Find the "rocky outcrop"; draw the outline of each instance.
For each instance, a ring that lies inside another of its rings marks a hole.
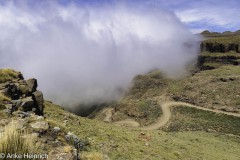
[[[230,51],[234,51],[240,53],[240,44],[233,43],[229,44],[216,43],[210,42],[202,42],[200,46],[201,52],[203,52],[207,51],[212,53],[217,52],[225,53]]]
[[[37,90],[37,85],[38,87],[37,81],[36,79],[32,79],[24,80],[22,76],[20,78],[9,81],[1,84],[0,92],[1,92],[7,97],[9,97],[10,101],[6,101],[1,105],[5,105],[6,111],[11,114],[15,111],[20,110],[20,111],[29,112],[33,112],[38,115],[43,115],[44,105],[43,93],[42,92]]]

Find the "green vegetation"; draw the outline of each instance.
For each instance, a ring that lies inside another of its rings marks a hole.
[[[137,129],[122,127],[118,127],[111,124],[79,117],[73,114],[67,112],[52,103],[46,102],[45,115],[47,119],[55,123],[55,125],[65,129],[77,135],[82,139],[88,139],[90,143],[87,152],[93,153],[97,152],[112,159],[122,160],[139,159],[148,159],[155,160],[164,159],[168,160],[187,159],[185,158],[198,160],[204,159],[213,160],[217,159],[222,160],[226,159],[237,160],[239,157],[239,148],[240,142],[238,141],[239,137],[219,134],[217,133],[210,133],[199,131],[168,132],[158,131],[152,131],[144,132]],[[63,124],[63,120],[67,118],[67,122]],[[226,150],[229,150],[231,147],[231,151],[226,154]]]
[[[223,63],[215,62],[204,62],[201,67],[202,70],[210,70],[218,68],[224,65]]]
[[[1,93],[0,94],[0,102],[5,101],[9,101],[10,99],[10,98]]]
[[[232,51],[230,52],[224,53],[216,52],[218,53],[203,52],[201,54],[202,57],[211,58],[211,57],[222,58],[226,58],[239,59],[240,57],[240,53],[237,53]]]
[[[163,130],[170,131],[200,131],[214,132],[218,133],[231,134],[239,135],[240,137],[240,118],[222,114],[219,114],[207,111],[186,107],[176,107],[172,109],[173,114],[169,123],[165,129]]]
[[[17,124],[10,122],[11,123],[4,128],[4,132],[0,133],[0,140],[1,138],[0,145],[0,153],[5,153],[5,155],[10,154],[14,155],[15,154],[32,153],[36,153],[40,152],[38,150],[40,146],[40,144],[37,144],[35,143],[36,139],[32,135],[28,135],[26,132],[20,131],[19,131],[17,127],[18,127]],[[10,158],[12,159],[19,159],[17,158]],[[4,160],[9,158],[5,157]]]
[[[19,74],[20,73],[10,69],[0,69],[0,83],[4,83],[4,82],[12,80],[16,78],[18,78]]]
[[[209,42],[223,44],[229,44],[234,43],[232,44],[236,43],[234,44],[239,43],[240,43],[240,35],[235,35],[237,36],[233,36],[221,37],[217,37],[208,39],[203,42],[207,42],[205,43]]]

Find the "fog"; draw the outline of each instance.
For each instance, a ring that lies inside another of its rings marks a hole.
[[[146,7],[123,4],[116,4],[96,6],[84,5],[79,5],[72,3],[65,5],[61,5],[56,2],[47,2],[37,5],[33,5],[26,3],[17,3],[11,1],[0,5],[0,68],[12,68],[21,71],[25,78],[29,78],[34,77],[38,79],[39,89],[43,91],[45,99],[48,99],[60,104],[70,107],[74,104],[79,103],[109,102],[119,99],[124,91],[128,89],[134,76],[146,73],[151,70],[157,68],[168,76],[177,77],[185,74],[187,65],[196,59],[199,45],[198,38],[187,29],[174,14],[166,10],[149,6]]]

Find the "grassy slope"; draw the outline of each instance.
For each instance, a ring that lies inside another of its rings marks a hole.
[[[156,77],[157,73],[151,74],[153,73],[143,76],[137,76],[135,79],[135,84],[130,91],[127,96],[123,98],[120,102],[110,106],[115,108],[118,112],[113,117],[114,120],[120,120],[128,118],[132,118],[138,121],[143,125],[148,125],[146,124],[152,123],[157,116],[161,115],[161,111],[155,110],[160,108],[153,99],[155,97],[162,96],[162,100],[169,100],[182,101],[198,105],[203,107],[221,109],[226,111],[235,112],[240,112],[240,91],[238,87],[240,83],[240,67],[236,66],[223,66],[213,70],[208,70],[199,72],[192,76],[188,76],[177,80],[169,79],[162,78],[161,76],[157,76]],[[149,103],[144,103],[150,99],[152,103],[149,107]],[[142,113],[147,112],[147,116],[146,119]],[[148,112],[149,110],[152,112]]]
[[[226,63],[233,64],[239,64],[240,60],[240,54],[235,52],[218,53],[214,53],[205,52],[201,53],[201,57],[205,58],[205,63],[201,64],[202,66],[201,68],[205,70],[206,69],[212,69],[220,67]],[[240,45],[240,36],[238,32],[238,35],[228,35],[217,33],[215,34],[202,34],[208,38],[202,42],[204,43],[223,44],[223,45],[236,44]],[[208,35],[212,35],[213,36],[208,36]]]
[[[232,134],[240,136],[240,118],[227,115],[213,113],[211,112],[200,110],[194,108],[184,107],[176,107],[172,109],[172,116],[170,121],[166,127],[165,126],[164,130],[169,131],[188,131],[201,130],[209,132],[215,132],[225,134]]]
[[[19,76],[20,73],[10,69],[0,69],[0,83],[5,83],[3,82],[9,81],[15,79]]]
[[[239,108],[238,103],[240,99],[240,91],[238,87],[240,83],[240,67],[236,66],[224,66],[217,69],[200,72],[191,77],[187,77],[178,81],[174,81],[170,82],[167,92],[169,96],[182,101],[185,101],[205,107],[214,108],[224,108],[227,110],[232,111],[239,112]]]
[[[238,36],[234,36],[220,37],[216,37],[205,40],[204,42],[211,42],[216,43],[227,44],[236,43],[240,43],[240,35],[236,35]]]
[[[83,139],[88,139],[91,144],[87,151],[97,151],[109,156],[112,159],[149,159],[154,160],[167,159],[171,160],[178,159],[207,159],[211,160],[220,159],[226,159],[237,160],[239,157],[240,147],[239,137],[235,136],[222,135],[217,133],[208,133],[199,131],[177,132],[151,131],[145,132],[148,137],[152,138],[146,142],[150,145],[145,145],[146,141],[140,136],[142,131],[135,129],[131,129],[123,127],[118,127],[108,123],[104,123],[99,121],[82,118],[74,115],[63,110],[59,107],[46,101],[45,115],[46,115],[48,121],[52,124],[63,128],[76,134]],[[66,116],[68,121],[65,126],[63,122]]]

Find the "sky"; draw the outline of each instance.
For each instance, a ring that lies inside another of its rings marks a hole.
[[[117,3],[126,3],[132,5],[141,6],[154,6],[157,8],[165,9],[175,13],[178,18],[194,33],[198,33],[206,30],[219,32],[230,31],[235,31],[240,29],[240,0],[86,0],[60,0],[58,1],[64,5],[66,5],[73,2],[82,5],[83,3],[92,5],[101,6],[102,4]]]
[[[149,5],[149,8],[155,7],[157,9],[164,9],[174,13],[193,33],[197,33],[201,32],[205,30],[220,32],[229,31],[235,31],[240,29],[240,0],[50,0],[52,1],[46,0],[41,0],[41,4],[42,3],[47,2],[56,2],[64,6],[67,6],[72,4],[90,6],[94,6],[100,8],[105,5],[124,4],[131,5],[135,7],[145,7],[146,9]],[[12,1],[19,4],[27,2],[29,4],[33,6],[40,6],[40,1],[32,0],[0,0],[0,4],[3,4],[7,2]],[[148,12],[147,9],[144,11]]]
[[[178,78],[188,74],[187,67],[196,61],[199,53],[199,44],[202,37],[194,33],[198,33],[205,30],[222,32],[227,30],[235,31],[240,29],[240,23],[239,18],[240,12],[239,8],[240,4],[240,0],[134,0],[16,0],[0,0],[0,68],[12,68],[22,72],[25,78],[37,78],[39,83],[39,89],[43,91],[45,97],[59,104],[64,104],[69,105],[71,102],[73,107],[79,102],[83,103],[108,102],[119,99],[132,85],[132,80],[136,75],[145,74],[154,69],[159,69],[163,74],[172,78]]]

